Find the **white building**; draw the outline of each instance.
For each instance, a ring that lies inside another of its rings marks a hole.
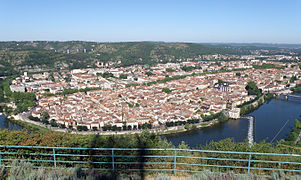
[[[232,109],[227,112],[229,113],[227,113],[229,118],[237,119],[240,118],[240,108],[232,108]]]
[[[10,85],[10,90],[13,92],[25,92],[25,86],[19,85]]]

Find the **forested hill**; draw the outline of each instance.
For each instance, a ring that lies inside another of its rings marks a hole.
[[[97,62],[106,62],[110,61],[117,62],[121,65],[146,64],[153,64],[159,62],[166,62],[180,60],[178,59],[194,58],[204,54],[238,54],[245,53],[241,50],[225,46],[211,45],[188,43],[174,43],[152,42],[131,42],[109,43],[88,42],[76,41],[61,42],[51,41],[36,41],[28,42],[0,42],[0,75],[9,75],[16,72],[31,70],[43,70],[59,68],[68,68],[72,69],[77,68],[94,67]]]
[[[116,62],[120,65],[126,66],[136,64],[154,64],[160,62],[175,62],[181,60],[185,60],[188,58],[195,58],[200,55],[215,54],[227,54],[231,55],[248,54],[252,51],[263,48],[251,44],[247,45],[235,44],[209,44],[187,43],[144,42],[129,42],[109,43],[74,41],[68,41],[64,42],[58,41],[27,41],[21,42],[11,41],[9,42],[0,42],[0,76],[14,74],[21,71],[31,71],[50,70],[64,68],[75,69],[73,68],[95,67],[96,63],[101,62]],[[268,44],[266,48],[273,49],[279,49],[276,47],[268,47]]]
[[[241,53],[242,50],[237,51],[236,48],[230,48],[225,45],[211,45],[207,44],[187,43],[175,43],[153,42],[130,42],[108,43],[91,42],[77,41],[68,41],[64,42],[54,41],[35,41],[31,42],[27,41],[23,42],[16,42],[12,41],[10,42],[0,42],[0,50],[20,51],[29,50],[46,50],[50,51],[66,53],[68,50],[70,54],[82,53],[95,54],[102,53],[104,59],[109,58],[116,56],[123,56],[129,53],[134,56],[138,56],[141,58],[145,57],[154,58],[176,58],[196,56],[202,54],[210,54],[214,53],[227,54],[234,54]]]

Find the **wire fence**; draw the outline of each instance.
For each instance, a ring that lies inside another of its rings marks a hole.
[[[13,161],[18,160],[27,161],[32,163],[35,168],[66,168],[70,167],[93,168],[100,170],[107,171],[165,171],[174,173],[181,172],[200,172],[206,169],[223,172],[232,171],[239,173],[268,174],[274,171],[280,171],[289,172],[293,174],[301,174],[301,154],[285,154],[269,153],[247,152],[222,151],[187,149],[162,149],[140,148],[85,148],[63,147],[22,146],[4,145],[0,145],[0,165],[7,167],[11,167]]]

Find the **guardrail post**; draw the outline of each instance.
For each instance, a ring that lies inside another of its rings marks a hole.
[[[248,174],[250,174],[250,170],[251,158],[251,154],[252,156],[251,152],[249,155],[248,166]]]
[[[114,161],[114,149],[112,149],[112,170],[114,171],[115,170]]]
[[[55,148],[53,148],[53,155],[55,170],[57,168],[56,161]]]
[[[177,153],[175,152],[177,152],[175,148],[174,153],[174,174],[176,177],[176,168],[177,170],[176,163]]]

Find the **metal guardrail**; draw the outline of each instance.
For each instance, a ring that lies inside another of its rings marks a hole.
[[[206,168],[224,170],[226,171],[231,170],[241,172],[259,174],[264,174],[270,171],[286,171],[299,174],[301,173],[301,154],[285,154],[269,153],[247,152],[224,151],[185,149],[167,149],[145,148],[85,148],[63,147],[26,146],[4,145],[0,145],[0,164],[9,168],[14,160],[21,160],[31,162],[35,167],[48,168],[71,167],[93,168],[101,170],[126,171],[169,171],[174,173],[179,172],[199,172]]]

